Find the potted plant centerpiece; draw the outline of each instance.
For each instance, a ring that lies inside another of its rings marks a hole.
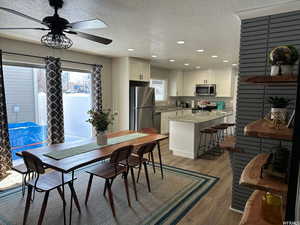
[[[271,111],[271,119],[277,119],[283,122],[286,122],[287,116],[287,106],[289,105],[290,101],[289,99],[282,97],[274,96],[276,97],[269,97],[268,101],[271,105],[272,106]]]
[[[297,49],[293,46],[287,45],[289,46],[280,46],[275,48],[270,52],[269,56],[269,60],[272,66],[271,67],[271,76],[284,75],[290,75],[293,73],[293,69],[294,65],[298,59],[299,55]]]
[[[91,123],[94,128],[95,128],[96,134],[97,144],[100,145],[106,145],[107,143],[107,138],[106,131],[108,130],[108,126],[113,123],[114,117],[110,110],[106,111],[107,112],[102,111],[98,112],[100,111],[89,110],[88,113],[90,117],[87,121],[87,122]]]

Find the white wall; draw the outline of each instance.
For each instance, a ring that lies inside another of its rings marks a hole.
[[[9,39],[0,37],[0,48],[4,51],[14,52],[19,53],[40,56],[44,57],[47,56],[52,56],[67,60],[76,61],[93,64],[99,64],[103,65],[102,81],[103,99],[103,109],[112,108],[112,59],[107,57],[82,53],[70,50],[58,49],[51,49],[41,45],[32,43],[14,40]],[[31,64],[44,67],[44,60],[35,58],[12,55],[3,54],[3,59],[4,63]],[[91,67],[84,65],[67,63],[63,62],[62,65],[64,68],[79,69],[77,70],[91,71]]]
[[[127,57],[122,57],[120,58],[114,58],[112,61],[112,77],[113,83],[112,81],[113,101],[113,111],[119,115],[115,116],[115,120],[113,129],[116,130],[128,130],[129,128],[129,72],[129,58]]]

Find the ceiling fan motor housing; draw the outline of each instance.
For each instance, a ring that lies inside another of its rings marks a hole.
[[[64,30],[64,29],[68,28],[67,24],[69,24],[69,21],[65,19],[58,16],[59,15],[55,15],[53,16],[45,17],[43,20],[44,23],[48,24],[49,27],[52,33],[57,34],[62,34]]]

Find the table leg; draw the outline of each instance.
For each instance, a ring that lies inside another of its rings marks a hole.
[[[63,204],[63,211],[64,221],[64,225],[66,225],[66,206],[65,197],[65,193],[64,182],[65,184],[64,177],[64,172],[62,172],[62,190]]]
[[[162,179],[163,179],[164,175],[163,176],[163,171],[162,160],[161,155],[160,142],[158,141],[157,143],[158,153],[160,166]]]
[[[73,224],[72,223],[72,214],[73,200],[74,194],[72,190],[71,193],[70,208],[69,221],[69,225]],[[72,171],[72,178],[71,183],[73,187],[74,184],[74,171]]]

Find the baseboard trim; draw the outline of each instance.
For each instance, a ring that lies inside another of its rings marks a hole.
[[[229,208],[229,209],[233,211],[238,213],[243,214],[243,211],[233,208],[232,207],[231,205]]]

